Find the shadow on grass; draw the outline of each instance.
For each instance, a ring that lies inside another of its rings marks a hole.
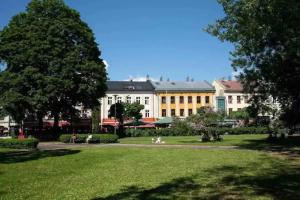
[[[273,160],[266,156],[262,156],[261,159],[246,166],[226,165],[202,171],[192,176],[175,179],[153,188],[145,188],[135,185],[123,188],[117,193],[104,197],[97,197],[92,200],[135,199],[206,199],[210,200],[219,199],[248,199],[265,198],[278,200],[283,199],[296,200],[300,199],[300,172],[299,168],[291,166],[277,160]],[[259,165],[262,163],[267,164],[265,166]],[[270,159],[267,163],[266,163],[266,159]]]
[[[36,160],[49,157],[53,157],[62,156],[79,153],[80,151],[81,150],[62,149],[58,149],[56,150],[42,150],[44,151],[36,150],[27,150],[29,151],[21,150],[15,150],[4,152],[0,152],[0,163],[4,163],[6,164],[22,162],[34,160]]]
[[[200,187],[193,179],[192,177],[187,177],[185,178],[181,178],[175,179],[169,182],[161,184],[160,186],[150,189],[146,189],[141,187],[135,186],[131,186],[123,188],[120,192],[103,198],[99,197],[100,198],[93,198],[93,200],[104,200],[127,199],[179,199],[177,198],[186,199],[191,198],[193,195],[193,191]]]
[[[284,139],[279,139],[281,138],[271,140],[266,138],[267,139],[252,139],[244,140],[244,142],[238,145],[237,146],[242,149],[260,150],[264,150],[270,152],[275,152],[287,156],[291,158],[298,158],[300,155],[300,136],[290,136]]]
[[[241,197],[242,195],[259,196],[263,196],[270,197],[277,200],[283,199],[296,200],[300,199],[300,168],[295,166],[288,166],[280,164],[276,162],[271,162],[269,168],[258,168],[257,170],[258,163],[250,167],[241,168],[236,166],[224,166],[208,170],[207,173],[215,174],[221,177],[220,181],[218,183],[218,187],[217,191],[214,191],[209,195],[210,199],[225,199],[223,198],[229,195],[236,194]],[[252,175],[252,171],[255,171],[256,175]],[[256,171],[254,170],[256,166]]]

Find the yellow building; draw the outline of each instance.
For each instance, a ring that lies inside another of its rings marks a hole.
[[[205,106],[213,107],[213,97],[215,90],[213,86],[206,81],[197,81],[181,82],[175,81],[177,82],[171,81],[157,81],[152,83],[155,89],[156,101],[155,113],[158,118],[163,117],[168,117],[175,116],[184,118],[192,114],[196,114],[199,108]]]

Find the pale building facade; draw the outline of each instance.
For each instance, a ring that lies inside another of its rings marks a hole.
[[[101,105],[101,120],[100,125],[112,125],[113,127],[115,121],[108,117],[110,107],[117,102],[122,102],[131,103],[138,102],[144,106],[144,108],[141,112],[142,116],[142,120],[148,122],[154,122],[156,117],[154,110],[154,88],[150,81],[138,82],[140,81],[108,81],[107,84],[108,89],[106,92],[106,96],[100,99]]]
[[[227,113],[225,114],[230,114],[231,112],[241,110],[241,109],[249,106],[250,104],[249,105],[250,94],[247,94],[243,92],[243,88],[242,84],[238,81],[230,80],[231,81],[225,80],[217,80],[212,83],[212,84],[215,88],[216,92],[215,93],[215,106],[214,104],[215,110],[223,111]]]

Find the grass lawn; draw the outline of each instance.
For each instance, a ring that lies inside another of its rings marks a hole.
[[[0,199],[300,199],[300,175],[299,164],[291,160],[275,156],[261,151],[251,150],[207,150],[168,148],[96,147],[87,148],[41,151],[21,151],[4,149],[0,150]]]
[[[223,136],[224,140],[220,142],[201,142],[200,140],[200,136],[175,136],[161,137],[164,142],[165,140],[165,144],[179,144],[198,145],[202,145],[217,146],[221,145],[224,146],[245,145],[250,143],[251,142],[255,141],[264,140],[269,135],[261,134],[246,134],[242,135],[225,135]],[[125,138],[119,139],[120,143],[127,144],[149,144],[153,143],[151,139],[154,137],[129,137]]]

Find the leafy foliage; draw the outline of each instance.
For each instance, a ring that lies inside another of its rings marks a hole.
[[[38,144],[38,140],[33,138],[30,138],[26,139],[0,139],[0,147],[12,148],[25,149],[31,149],[36,148]]]
[[[111,119],[111,117],[116,117],[116,119],[120,122],[118,123],[123,124],[124,118],[125,107],[123,103],[115,103],[117,104],[112,104],[110,107],[108,113],[110,114],[108,115]]]
[[[142,114],[139,112],[144,109],[144,105],[137,103],[139,102],[135,102],[131,104],[127,103],[125,105],[125,113],[124,113],[127,118],[134,118],[136,122],[140,119],[142,118]]]
[[[92,108],[98,105],[98,99],[104,95],[106,88],[106,74],[104,62],[99,58],[100,54],[92,31],[87,24],[81,21],[79,13],[73,9],[69,8],[62,0],[32,0],[28,5],[26,11],[14,16],[9,23],[0,33],[0,61],[7,64],[6,69],[0,73],[0,103],[1,113],[10,114],[16,121],[20,121],[28,115],[33,114],[38,118],[50,114],[55,120],[55,124],[57,127],[59,117],[70,119],[70,116],[78,114],[74,106],[80,103],[87,108]]]
[[[286,123],[295,124],[300,122],[300,89],[299,85],[300,79],[300,56],[299,52],[300,40],[300,14],[300,1],[296,0],[218,0],[224,9],[225,17],[216,21],[215,25],[209,25],[207,31],[221,40],[232,42],[236,49],[231,53],[233,69],[241,71],[240,78],[244,84],[246,92],[256,94],[256,101],[251,102],[258,105],[264,102],[271,96],[281,104],[281,108],[284,112],[285,116],[284,118]]]

